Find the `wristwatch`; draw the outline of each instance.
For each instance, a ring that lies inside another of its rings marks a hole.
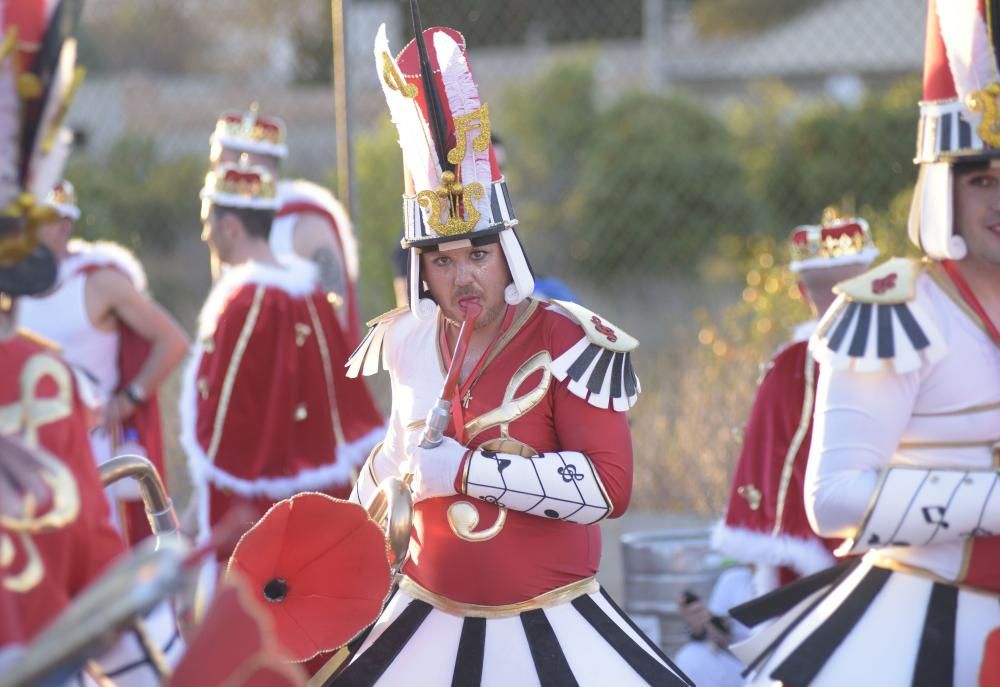
[[[139,406],[145,404],[148,399],[145,389],[134,381],[123,388],[122,392],[134,405]]]

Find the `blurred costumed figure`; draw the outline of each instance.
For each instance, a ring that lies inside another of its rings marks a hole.
[[[751,666],[752,684],[827,685],[976,685],[988,633],[1000,626],[1000,491],[997,487],[1000,446],[1000,159],[997,46],[1000,3],[971,0],[931,1],[928,13],[927,49],[916,160],[921,166],[910,216],[910,236],[926,256],[923,260],[894,258],[865,274],[838,284],[838,299],[823,318],[809,348],[820,365],[810,457],[805,476],[806,512],[813,527],[821,536],[845,539],[837,554],[863,556],[787,586],[732,613],[750,623],[780,615],[780,619],[733,649]]]
[[[262,166],[277,180],[276,195],[278,204],[269,238],[271,249],[276,256],[294,266],[299,258],[313,263],[317,266],[318,282],[337,314],[339,323],[351,348],[360,341],[360,313],[357,300],[358,270],[358,250],[352,224],[343,206],[330,191],[314,183],[301,179],[280,179],[280,166],[287,154],[285,122],[276,117],[266,117],[258,115],[258,107],[255,102],[246,113],[230,112],[220,116],[210,140],[210,162],[213,167],[223,163],[235,163],[245,154],[251,164]]]
[[[60,126],[81,74],[75,67],[76,42],[72,35],[81,9],[79,1],[11,0],[0,2],[0,187],[0,571],[1,645],[9,661],[14,652],[9,645],[28,643],[71,603],[125,548],[109,519],[109,511],[88,439],[87,414],[70,370],[53,346],[18,328],[18,309],[25,298],[52,288],[59,270],[53,253],[39,241],[40,225],[56,218],[56,212],[41,201],[59,179],[69,150],[69,133]],[[95,678],[114,673],[117,685],[159,685],[163,663],[175,661],[182,649],[169,607],[164,603],[87,672]]]
[[[61,180],[42,202],[58,216],[39,225],[39,241],[51,250],[59,262],[59,274],[54,288],[20,302],[19,324],[58,344],[66,361],[81,374],[83,386],[91,390],[99,425],[91,432],[91,444],[98,465],[123,452],[148,456],[164,480],[166,476],[157,389],[183,357],[188,345],[187,336],[169,313],[148,295],[146,275],[139,261],[124,247],[108,241],[89,242],[72,237],[80,213],[72,183]],[[132,545],[151,534],[140,495],[133,480],[116,483],[108,492],[114,501],[112,516],[126,540]]]
[[[207,175],[202,192],[203,237],[215,257],[229,268],[211,290],[200,313],[197,340],[183,378],[181,400],[182,440],[195,488],[201,537],[205,537],[236,501],[251,504],[253,513],[245,524],[247,528],[275,502],[301,491],[323,491],[335,496],[349,494],[353,473],[384,434],[383,421],[362,380],[347,379],[341,368],[351,349],[325,294],[317,282],[317,268],[304,260],[293,268],[278,261],[268,242],[274,213],[278,206],[274,181],[265,168],[248,165],[245,157],[240,163],[219,165]]]
[[[517,220],[490,141],[490,114],[469,71],[464,36],[449,28],[422,29],[413,6],[415,39],[393,58],[383,25],[374,44],[375,67],[400,137],[406,178],[404,195],[409,305],[378,317],[348,364],[348,375],[373,374],[383,365],[391,377],[393,404],[386,440],[363,467],[351,499],[367,505],[382,481],[397,475],[412,480],[414,515],[409,557],[396,591],[370,633],[351,646],[355,650],[345,668],[326,681],[326,685],[479,684],[685,685],[688,681],[615,604],[596,580],[600,559],[600,520],[624,514],[631,496],[633,456],[626,411],[636,402],[640,390],[630,357],[639,342],[601,316],[573,303],[533,301],[534,278],[514,228]],[[441,392],[464,317],[480,311],[450,400],[451,416],[441,444],[433,448],[420,447],[424,422]]]
[[[802,576],[818,572],[836,563],[832,553],[840,541],[817,536],[812,530],[805,511],[803,485],[810,444],[818,366],[808,350],[808,340],[821,316],[835,299],[835,284],[863,273],[878,255],[864,218],[838,218],[828,210],[822,225],[801,225],[792,231],[789,243],[791,255],[790,270],[797,275],[802,295],[814,318],[794,328],[793,340],[765,365],[745,430],[741,452],[735,469],[725,516],[713,533],[712,546],[730,559],[751,567],[728,571],[720,578],[707,608],[694,600],[683,610],[695,635],[706,639],[685,645],[676,656],[677,662],[698,684],[742,684],[742,664],[725,649],[730,643],[750,636],[747,628],[725,617],[728,608],[769,592]],[[725,621],[712,621],[711,613]]]

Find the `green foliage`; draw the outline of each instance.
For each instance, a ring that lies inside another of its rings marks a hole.
[[[80,232],[84,238],[114,240],[136,249],[171,250],[184,232],[198,233],[200,229],[198,192],[204,176],[204,160],[194,157],[160,160],[155,143],[148,139],[125,138],[115,145],[106,162],[83,157],[75,158],[67,169],[66,176],[76,187],[82,214]]]
[[[583,159],[579,191],[583,199],[574,222],[574,255],[593,270],[606,263],[627,265],[630,270],[690,267],[721,232],[749,233],[762,222],[760,205],[747,193],[743,172],[727,129],[701,106],[683,96],[637,95],[628,95],[602,114]]]
[[[394,126],[385,115],[370,132],[359,136],[354,141],[357,194],[356,230],[360,247],[361,303],[362,312],[372,315],[386,311],[394,306],[392,256],[398,246],[403,224],[402,203],[402,157]]]
[[[856,207],[885,207],[888,201],[913,184],[916,175],[912,161],[918,112],[915,106],[920,94],[920,84],[916,79],[902,82],[885,93],[870,95],[857,110],[827,103],[815,107],[786,128],[774,147],[769,164],[763,164],[764,194],[776,221],[780,233],[805,220],[815,221],[823,207],[844,198],[852,198]],[[816,213],[811,217],[802,217],[804,211]]]
[[[786,21],[793,15],[806,9],[820,4],[821,0],[694,0],[691,12],[693,20],[701,35],[715,37],[730,37],[763,30],[769,27]]]

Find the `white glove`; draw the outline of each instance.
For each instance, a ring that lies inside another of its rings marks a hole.
[[[400,467],[401,474],[412,474],[411,488],[414,502],[430,498],[449,496],[457,494],[454,483],[462,461],[469,449],[449,437],[445,437],[439,446],[432,448],[420,448],[419,444],[423,430],[409,432],[405,445],[406,459]]]

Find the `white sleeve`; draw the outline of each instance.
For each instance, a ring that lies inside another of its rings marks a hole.
[[[900,374],[894,371],[862,372],[832,369],[824,365],[821,369],[816,395],[811,448],[805,476],[805,505],[810,524],[818,534],[828,537],[850,537],[860,526],[883,471],[897,448],[913,411],[921,377],[921,371]]]

